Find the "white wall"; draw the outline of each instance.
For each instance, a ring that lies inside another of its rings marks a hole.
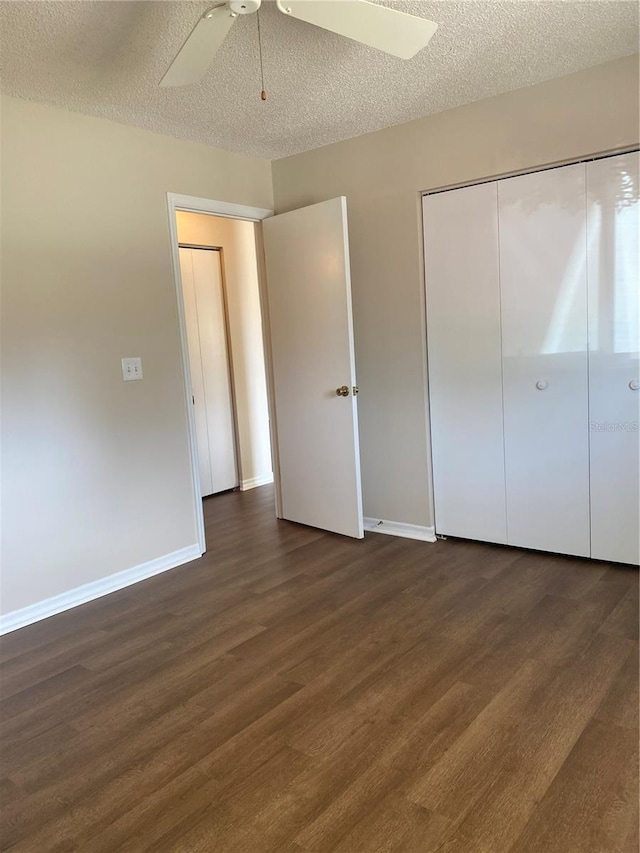
[[[241,483],[266,482],[272,472],[268,409],[256,247],[255,225],[251,222],[177,211],[176,217],[179,242],[202,246],[221,247],[227,304],[238,439],[238,454]]]
[[[463,183],[639,144],[638,59],[637,55],[371,134],[273,162],[274,193],[277,213],[340,195],[347,196],[351,254],[356,354],[358,377],[364,516],[427,526],[434,525],[430,485],[420,213],[419,191]]]
[[[2,266],[3,424],[2,613],[6,613],[194,544],[196,540],[183,384],[166,199],[168,191],[266,208],[272,207],[271,164],[102,120],[10,98],[2,98]],[[122,356],[142,356],[145,380],[123,383],[120,362]]]

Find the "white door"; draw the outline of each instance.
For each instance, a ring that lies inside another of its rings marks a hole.
[[[589,507],[589,453],[587,363],[587,313],[585,172],[583,163],[500,181],[498,185],[503,346],[503,385],[508,544],[581,556],[590,554]]]
[[[232,394],[220,252],[215,250],[179,248],[195,420],[201,494],[205,496],[236,487],[238,483]]]
[[[358,538],[363,538],[362,510],[355,371],[346,208],[346,198],[338,198],[263,220],[267,296],[272,360],[282,518]],[[344,396],[335,392],[344,388]]]
[[[604,159],[587,164],[589,328],[589,382],[591,493],[591,532],[592,558],[636,564],[640,561],[640,464],[638,423],[640,419],[640,272],[638,263],[640,223],[639,183],[640,173],[638,152]]]
[[[497,184],[493,182],[426,196],[423,201],[428,335],[428,367],[436,533],[500,543],[507,542],[506,522],[504,457],[497,196]]]

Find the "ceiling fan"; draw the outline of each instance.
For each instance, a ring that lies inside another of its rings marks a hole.
[[[438,25],[434,22],[364,0],[276,0],[277,9],[286,15],[341,35],[403,59],[410,59],[429,42]],[[206,11],[190,34],[159,84],[166,87],[187,85],[196,82],[204,75],[238,16],[258,12],[262,0],[228,0]]]

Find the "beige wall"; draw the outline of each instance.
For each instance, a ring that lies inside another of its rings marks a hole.
[[[3,97],[1,110],[2,130],[3,515],[2,612],[9,612],[196,543],[175,296],[169,245],[166,191],[268,208],[273,206],[270,164],[102,120]],[[637,56],[273,163],[273,178],[278,211],[345,194],[349,209],[365,511],[365,515],[421,525],[431,524],[424,360],[424,325],[418,192],[638,144],[638,69]],[[142,355],[145,375],[143,382],[122,383],[120,357]]]
[[[3,517],[2,612],[11,611],[194,544],[197,540],[191,488],[184,395],[166,201],[167,191],[268,208],[272,207],[270,164],[98,119],[3,97],[2,126]],[[120,359],[124,356],[142,356],[145,378],[140,382],[122,382]]]
[[[179,242],[193,245],[221,247],[227,304],[238,444],[238,453],[241,484],[257,479],[264,481],[272,472],[268,409],[256,247],[255,225],[249,222],[177,211],[176,216]]]
[[[356,353],[358,376],[364,511],[366,516],[426,526],[433,525],[429,471],[424,322],[419,191],[496,176],[638,144],[638,57],[635,56],[272,163],[276,213],[341,195],[348,199]]]

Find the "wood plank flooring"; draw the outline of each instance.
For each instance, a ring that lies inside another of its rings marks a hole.
[[[631,568],[454,540],[429,544],[373,534],[358,542],[275,519],[271,486],[225,495],[204,502],[209,552],[203,559],[4,637],[2,643],[1,850],[47,853],[51,851],[189,853],[387,853],[638,853],[638,574]]]

